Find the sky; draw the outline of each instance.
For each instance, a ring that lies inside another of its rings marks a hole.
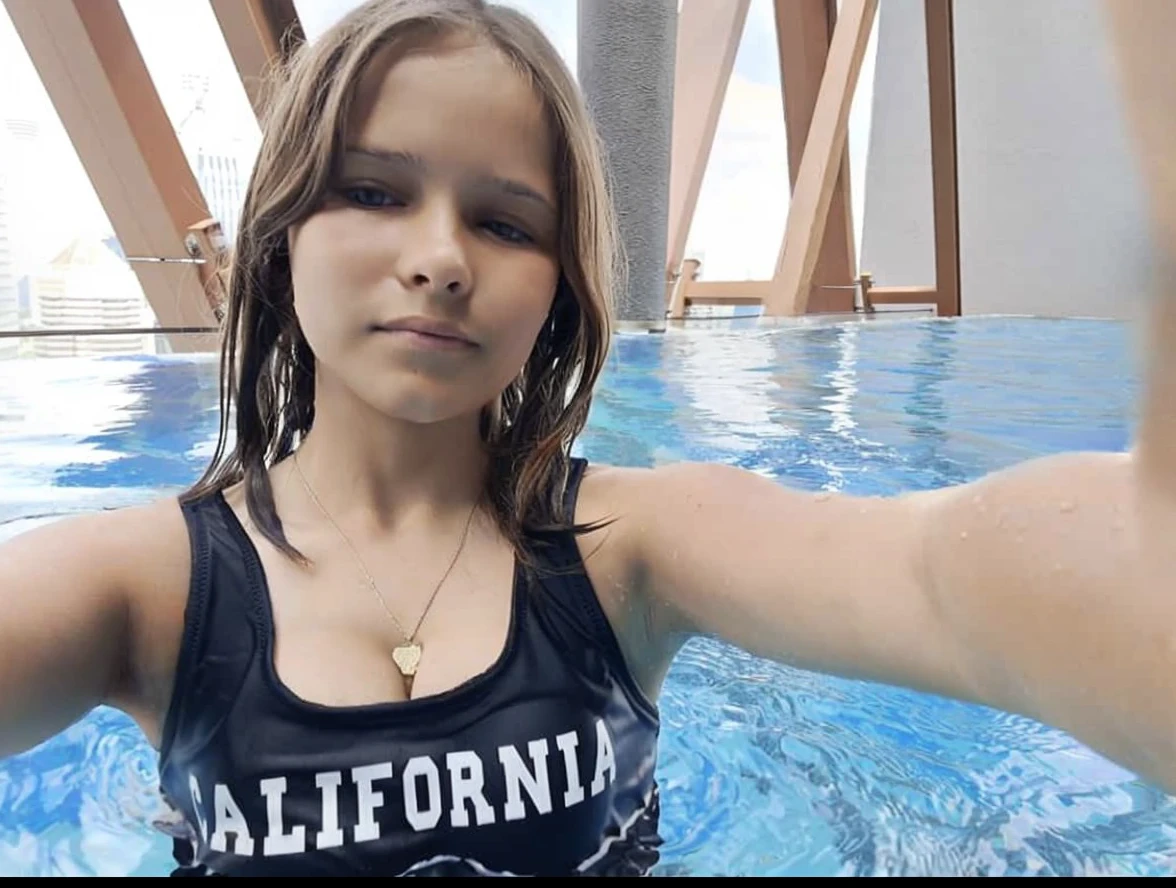
[[[788,204],[787,156],[771,0],[752,0],[686,251],[703,260],[702,278],[713,280],[764,279],[771,276],[784,229]],[[0,188],[4,188],[8,227],[18,276],[51,258],[77,236],[111,232],[105,215],[2,4],[0,8],[0,137]],[[252,164],[259,141],[257,126],[207,0],[119,0],[187,156],[199,150],[235,155],[245,167]],[[850,118],[851,179],[859,246],[864,203],[863,188],[872,91],[874,42],[870,43]],[[577,0],[504,0],[534,18],[575,72]],[[358,2],[354,0],[294,0],[305,29],[311,40]],[[35,142],[13,138],[6,120],[33,121],[37,134]]]

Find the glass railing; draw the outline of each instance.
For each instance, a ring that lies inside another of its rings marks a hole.
[[[213,354],[219,350],[219,330],[214,327],[164,327],[148,324],[133,326],[98,326],[92,321],[74,326],[49,328],[0,329],[0,361],[58,358],[156,357],[177,354]]]

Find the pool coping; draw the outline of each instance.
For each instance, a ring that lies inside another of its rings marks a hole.
[[[672,320],[614,321],[613,333],[624,335],[639,335],[648,334],[663,335],[684,332],[706,332],[718,329],[779,328],[796,329],[844,325],[850,322],[879,324],[924,323],[931,321],[947,323],[976,320],[1015,319],[1053,321],[1090,321],[1131,323],[1122,319],[1096,316],[1062,316],[1010,313],[979,314],[954,317],[941,316],[929,311],[898,311],[885,310],[872,313],[856,312],[810,314],[798,316],[765,316],[761,315],[694,317]]]

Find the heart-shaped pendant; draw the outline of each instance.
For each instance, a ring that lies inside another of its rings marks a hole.
[[[421,646],[415,643],[409,643],[395,647],[392,653],[393,659],[403,677],[414,677],[423,652]]]

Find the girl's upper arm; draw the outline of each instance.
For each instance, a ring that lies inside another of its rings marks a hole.
[[[649,470],[633,470],[625,499],[625,521],[640,563],[633,575],[645,577],[645,596],[652,613],[660,614],[664,631],[717,636],[755,654],[803,668],[885,682],[968,698],[975,696],[928,591],[924,545],[927,514],[932,493],[872,498],[799,491],[754,473],[729,466],[686,463]]]
[[[682,465],[635,473],[624,502],[652,612],[672,615],[681,631],[713,635],[767,658],[826,673],[902,686],[1016,712],[1059,728],[1117,762],[1170,788],[1176,787],[1176,602],[1170,580],[1143,572],[1132,456],[1124,454],[1072,453],[1031,460],[961,485],[881,499],[799,491],[743,470],[717,465]]]
[[[155,610],[147,599],[159,593],[161,584],[175,585],[187,552],[182,519],[174,499],[148,505],[66,518],[24,532],[0,544],[0,758],[25,751],[67,727],[100,703],[134,706],[140,682],[142,625]]]

